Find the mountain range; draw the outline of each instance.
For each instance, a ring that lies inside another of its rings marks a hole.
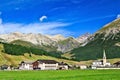
[[[29,47],[31,49],[26,48],[26,49],[30,50],[26,52],[28,52],[31,50],[35,50],[30,52],[34,52],[39,50],[43,50],[42,51],[44,55],[46,53],[43,51],[50,52],[57,52],[55,53],[56,55],[58,51],[59,53],[60,51],[61,55],[65,54],[69,54],[70,55],[70,59],[79,61],[83,60],[87,60],[96,59],[102,58],[103,50],[105,50],[108,59],[109,58],[119,58],[120,56],[120,18],[118,19],[117,19],[104,26],[99,30],[96,33],[92,34],[87,33],[77,38],[71,37],[65,37],[59,34],[57,35],[44,35],[39,33],[39,34],[30,33],[24,34],[26,33],[15,32],[7,34],[0,34],[0,42],[6,44],[11,44],[13,45],[12,46],[17,45],[17,46],[14,47],[21,47],[21,49],[24,49],[20,46],[27,47]],[[67,56],[64,56],[64,58],[67,58]],[[10,48],[8,48],[7,46],[7,49],[12,49]],[[35,49],[33,49],[33,48],[37,48]],[[10,47],[11,45],[8,46]],[[12,53],[12,50],[11,51]]]
[[[1,34],[0,37],[1,42],[9,43],[19,45],[23,45],[22,42],[24,42],[24,44],[27,43],[39,46],[39,47],[43,48],[49,52],[50,51],[59,51],[63,53],[64,53],[78,47],[78,45],[79,47],[81,43],[84,43],[84,40],[88,38],[87,37],[90,35],[84,36],[81,37],[83,38],[79,38],[76,39],[72,37],[68,37],[66,38],[59,34],[60,35],[56,35],[52,36],[48,35],[37,34],[29,33],[28,34],[17,32],[13,32],[15,33],[5,34]],[[79,39],[80,39],[82,40],[80,41]]]
[[[105,50],[107,57],[107,58],[111,59],[109,58],[119,58],[120,56],[120,18],[118,19],[117,19],[104,26],[99,30],[87,39],[90,41],[85,45],[81,47],[79,47],[75,49],[74,49],[69,53],[73,55],[72,57],[75,59],[80,61],[81,60],[89,60],[98,59],[102,58],[103,52],[103,50]]]

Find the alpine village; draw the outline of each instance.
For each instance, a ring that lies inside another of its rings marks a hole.
[[[104,26],[99,30],[96,33],[92,34],[87,33],[84,35],[77,38],[69,37],[67,37],[67,38],[59,34],[54,36],[50,35],[37,34],[29,33],[23,33],[17,32],[5,34],[0,34],[0,70],[57,70],[86,69],[120,69],[120,22],[120,18],[117,19]]]

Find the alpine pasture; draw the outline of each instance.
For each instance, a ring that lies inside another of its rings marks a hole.
[[[120,80],[120,75],[119,77],[120,73],[120,70],[51,70],[47,71],[49,70],[42,71],[38,70],[40,71],[0,71],[0,80]]]

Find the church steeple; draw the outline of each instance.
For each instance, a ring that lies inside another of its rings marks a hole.
[[[105,50],[103,50],[103,63],[104,67],[106,64],[106,57]]]

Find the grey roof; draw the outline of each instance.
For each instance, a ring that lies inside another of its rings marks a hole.
[[[61,62],[60,61],[59,65],[69,65],[67,63]]]
[[[20,63],[31,64],[35,61],[23,61]]]
[[[39,61],[41,63],[52,64],[53,64],[60,63],[54,60],[36,60]]]

